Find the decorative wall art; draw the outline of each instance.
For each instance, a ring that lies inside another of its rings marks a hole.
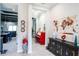
[[[74,21],[72,21],[76,19],[71,19],[73,18],[68,16],[64,21],[63,19],[61,26],[63,29],[64,30],[66,26],[70,26],[73,25]]]
[[[64,30],[66,26],[67,23],[66,20],[63,20],[61,26],[63,29]]]
[[[67,17],[67,26],[69,26],[73,24],[73,20],[76,20],[69,17]]]
[[[67,17],[63,17],[63,18],[59,19],[58,18],[54,18],[54,21],[53,21],[53,26],[55,26],[56,29],[54,29],[54,27],[53,27],[53,33],[55,33],[55,30],[58,33],[58,37],[62,39],[67,39],[67,40],[70,40],[72,36],[72,39],[74,39],[73,36],[75,32],[78,32],[79,35],[79,22],[77,21],[77,17],[76,16],[67,16]],[[77,27],[78,27],[78,28]],[[76,28],[77,28],[77,29]]]
[[[23,19],[21,22],[21,32],[25,32],[25,21]]]
[[[58,31],[58,27],[57,24],[58,26],[58,21],[55,20],[53,21],[56,28],[56,31]]]

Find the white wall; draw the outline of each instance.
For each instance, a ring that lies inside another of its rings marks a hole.
[[[54,27],[55,28],[53,25],[53,20],[55,20],[55,19],[61,22],[63,19],[62,18],[69,16],[73,16],[77,15],[77,19],[76,17],[77,21],[79,18],[79,4],[73,4],[75,3],[70,4],[67,3],[63,4],[58,4],[53,8],[52,8],[50,12],[49,10],[49,15],[48,13],[49,17],[47,21],[46,19],[46,23],[47,27],[46,25],[47,30],[46,28],[47,32],[46,30],[47,35],[47,39],[48,37],[52,37],[54,31],[55,31]],[[69,41],[74,42],[73,36],[67,36],[67,39],[65,40]],[[68,29],[64,31],[69,32],[73,33],[71,32],[73,32],[69,27]],[[62,30],[60,29],[58,30],[60,31],[59,34],[61,34]],[[78,21],[78,23],[79,23],[79,22]]]
[[[43,28],[43,26],[45,22],[45,14],[43,14],[40,16],[39,23],[39,27]]]
[[[36,30],[37,32],[40,27],[43,31],[43,29],[45,23],[45,18],[46,20],[45,16],[46,18],[46,13],[42,13],[38,16],[37,16],[33,14],[35,11],[32,11],[32,17],[36,18]]]
[[[28,52],[29,54],[32,53],[32,13],[31,9],[32,11],[32,6],[29,4],[24,3],[20,3],[19,5],[18,3],[18,21],[17,34],[17,52],[23,52],[22,46],[22,42],[24,38],[27,38],[28,40]],[[21,32],[21,21],[24,20],[25,22],[25,31],[23,32]]]
[[[44,26],[46,17],[46,13],[42,13],[39,18],[38,21],[38,27],[37,25],[38,29],[41,28],[41,31],[44,31]]]
[[[28,4],[28,54],[31,54],[32,52],[32,39],[33,41],[32,36],[32,5]]]
[[[45,24],[46,30],[45,29],[46,35],[45,39],[46,38],[45,42],[45,46],[47,46],[49,41],[49,37],[52,37],[52,24],[51,26],[52,23],[50,17],[50,12],[49,10],[46,14],[45,20]]]
[[[22,43],[23,39],[28,37],[28,4],[24,4],[26,3],[22,4],[18,4],[18,20],[17,33],[17,52],[23,52],[22,45]],[[21,20],[24,20],[25,22],[25,32],[21,32]]]

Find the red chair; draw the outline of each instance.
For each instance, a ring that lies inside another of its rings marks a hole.
[[[41,32],[41,36],[40,37],[39,42],[41,45],[45,45],[45,32]]]

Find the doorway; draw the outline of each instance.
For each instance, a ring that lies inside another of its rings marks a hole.
[[[32,18],[32,37],[35,38],[36,30],[36,18]]]

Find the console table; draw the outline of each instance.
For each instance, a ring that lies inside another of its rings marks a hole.
[[[79,54],[79,47],[75,47],[73,42],[63,41],[61,39],[55,38],[49,38],[49,42],[47,47],[46,48],[51,52],[57,56],[78,56]]]

